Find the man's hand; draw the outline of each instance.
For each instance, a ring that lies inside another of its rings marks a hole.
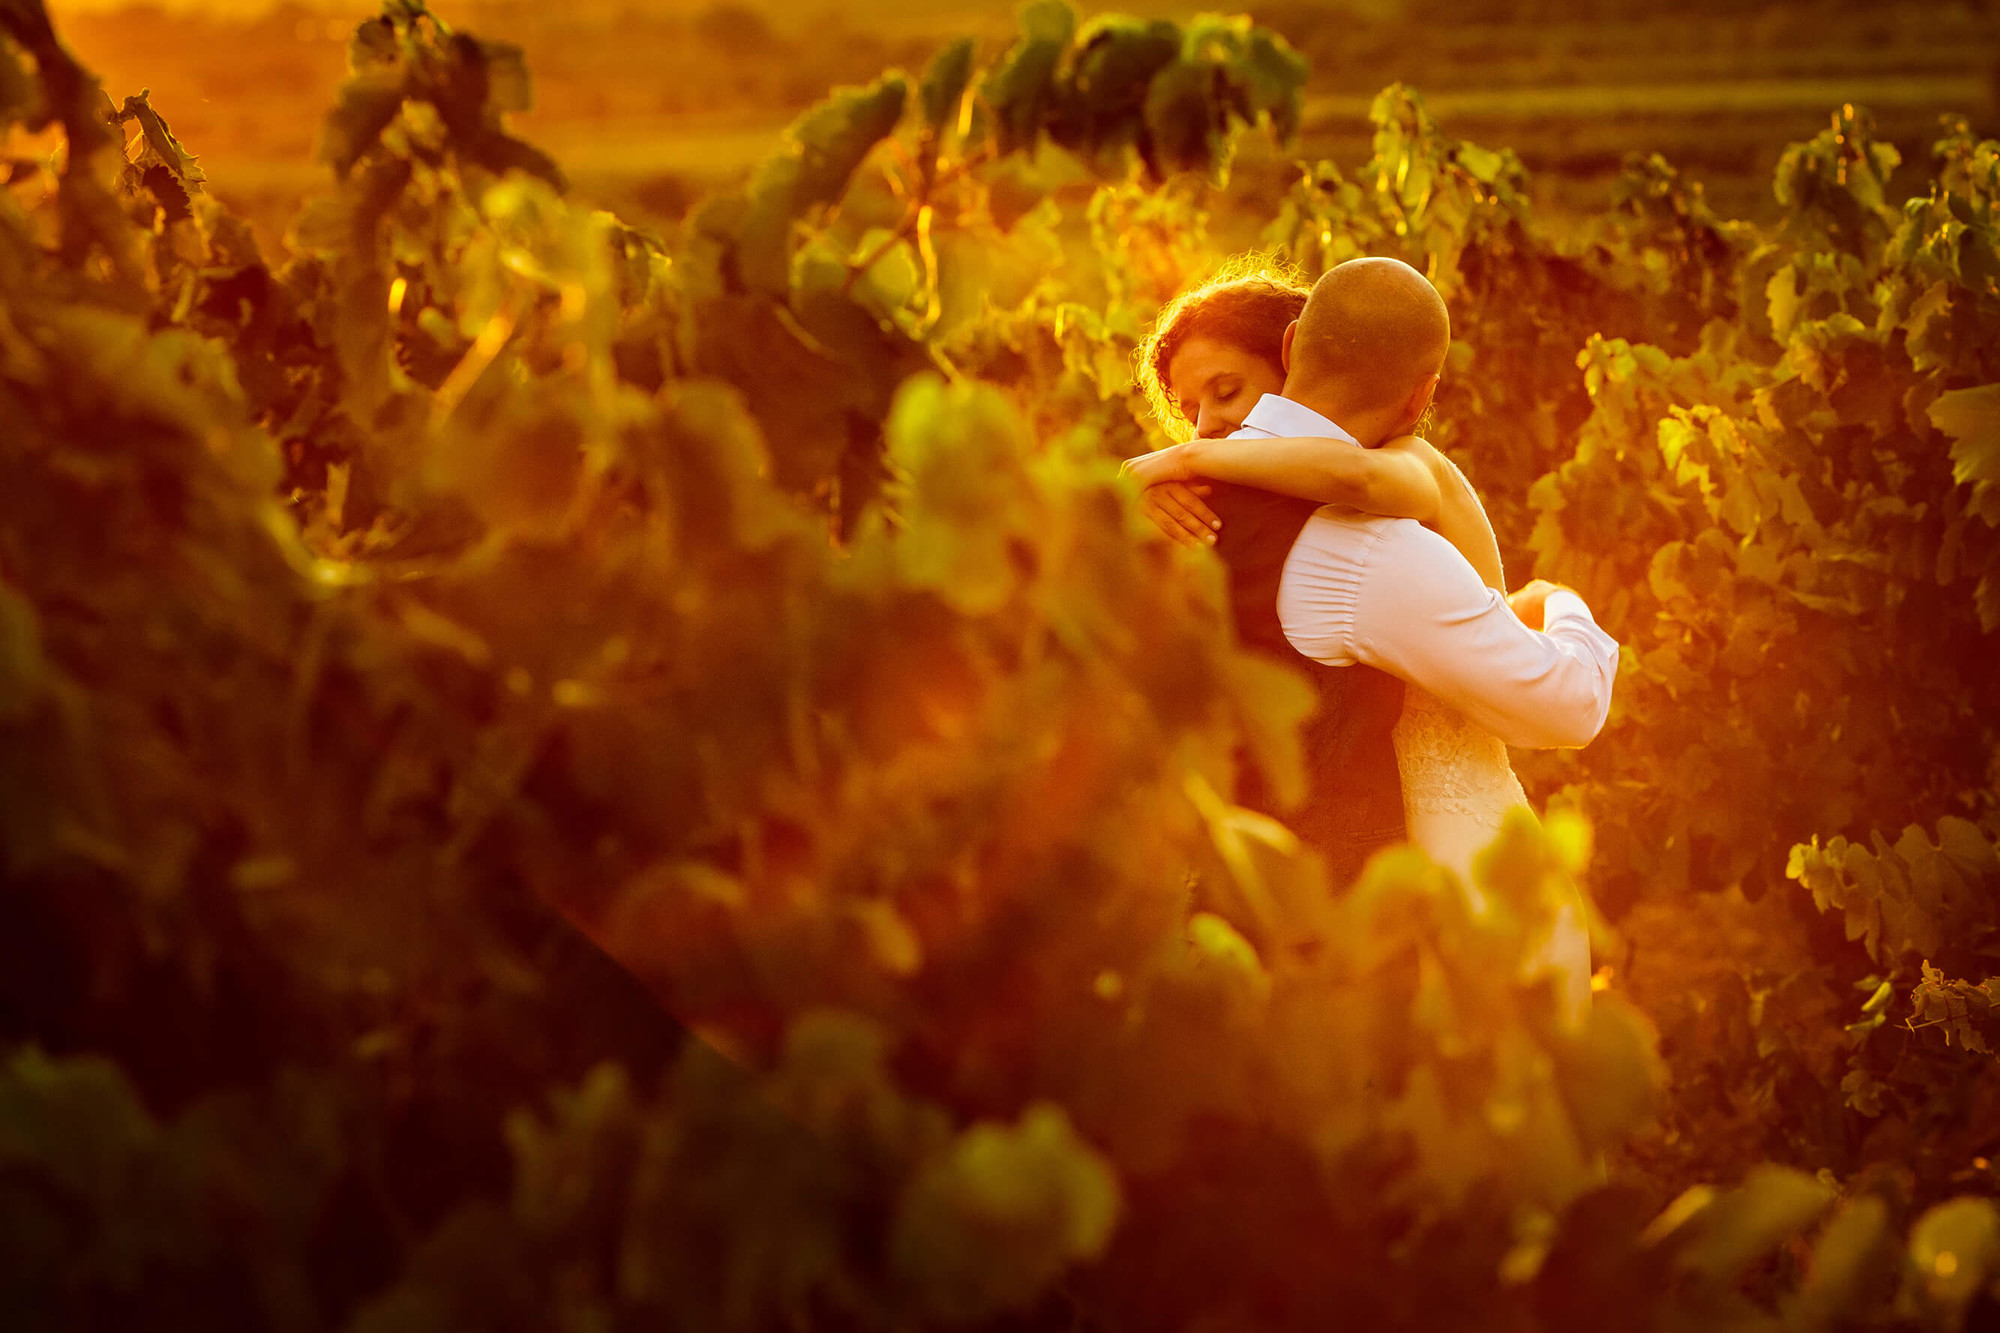
[[[1220,522],[1199,497],[1210,494],[1212,488],[1206,483],[1187,483],[1174,481],[1148,487],[1141,496],[1142,511],[1171,538],[1182,545],[1196,547],[1214,545]]]
[[[1550,594],[1559,591],[1574,591],[1562,585],[1541,579],[1535,579],[1508,595],[1505,600],[1510,608],[1522,622],[1530,628],[1539,631],[1544,628],[1544,614],[1546,601]]]

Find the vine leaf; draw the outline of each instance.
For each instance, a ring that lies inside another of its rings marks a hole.
[[[1957,483],[1972,486],[1974,503],[1988,523],[2000,526],[2000,383],[1945,392],[1932,404],[1929,413],[1930,421],[1952,440],[1950,455]]]
[[[164,167],[190,193],[200,193],[200,184],[207,179],[194,156],[188,153],[171,132],[165,120],[149,103],[150,89],[142,89],[138,95],[127,98],[118,115],[119,122],[137,119],[143,136],[143,147],[134,164],[143,171],[155,166]]]
[[[379,16],[361,21],[350,38],[347,55],[351,73],[359,74],[371,68],[400,63],[402,56],[402,50],[395,26],[387,18]]]
[[[1909,1253],[1926,1294],[1955,1317],[1951,1324],[2000,1273],[2000,1210],[1991,1199],[1962,1197],[1939,1204],[1925,1213],[1912,1228]]]
[[[1248,119],[1267,117],[1279,141],[1288,143],[1297,132],[1302,114],[1301,92],[1309,73],[1308,61],[1280,35],[1264,27],[1253,26],[1247,18],[1234,19],[1236,53],[1227,70]]]
[[[776,299],[789,294],[792,280],[792,244],[795,223],[815,208],[836,203],[846,191],[849,180],[876,145],[895,130],[908,102],[908,81],[902,74],[889,74],[868,87],[843,89],[801,117],[786,132],[789,149],[759,165],[741,202],[726,200],[714,202],[701,214],[701,225],[727,244],[733,240],[737,276],[746,289]]]
[[[1037,141],[1044,116],[1053,96],[1057,69],[1075,29],[1075,13],[1061,0],[1040,0],[1021,11],[1023,35],[989,72],[980,89],[995,118],[998,149],[1003,154],[1033,147]]]
[[[37,119],[36,111],[41,99],[39,86],[23,67],[11,43],[0,43],[0,128],[21,120],[33,127]]]
[[[798,170],[791,202],[794,215],[812,206],[836,203],[845,191],[850,178],[877,143],[894,131],[904,112],[908,98],[908,79],[900,73],[891,73],[864,88],[842,89],[800,118],[787,132],[787,137],[796,147]]]
[[[1079,37],[1069,76],[1059,138],[1066,146],[1080,148],[1101,156],[1114,147],[1139,141],[1144,131],[1144,109],[1151,81],[1181,52],[1182,36],[1175,24],[1164,20],[1147,21],[1109,14],[1092,20]]]
[[[926,68],[920,84],[920,100],[926,123],[934,133],[941,134],[957,119],[958,110],[970,79],[975,48],[974,38],[966,37],[954,41],[938,52]]]
[[[890,1255],[897,1272],[927,1310],[950,1322],[972,1322],[1030,1302],[1072,1262],[1096,1257],[1109,1242],[1122,1204],[1114,1165],[1075,1130],[1061,1106],[1045,1101],[1028,1106],[1017,1125],[981,1121],[971,1126],[912,1180],[893,1225]]]
[[[352,78],[339,89],[336,100],[322,123],[318,158],[332,167],[339,178],[345,180],[359,159],[374,146],[401,109],[406,90],[400,70],[376,66]]]
[[[33,606],[4,583],[0,583],[0,723],[24,718],[41,693],[46,670],[42,652],[38,622]]]
[[[1996,1054],[1992,1041],[2000,1038],[2000,978],[1990,977],[1978,984],[1947,978],[1942,970],[1924,961],[1920,983],[1913,989],[1911,999],[1916,1012],[1912,1028],[1942,1027],[1947,1046],[1955,1045],[1970,1052]]]
[[[1766,1165],[1752,1171],[1741,1187],[1719,1198],[1695,1218],[1679,1258],[1680,1267],[1702,1277],[1717,1288],[1728,1288],[1775,1247],[1805,1231],[1825,1213],[1835,1198],[1832,1188],[1800,1171]]]
[[[1144,114],[1147,136],[1144,151],[1149,168],[1157,178],[1181,172],[1209,173],[1221,158],[1222,111],[1217,103],[1214,73],[1206,64],[1182,58],[1164,67],[1154,76],[1148,88]]]

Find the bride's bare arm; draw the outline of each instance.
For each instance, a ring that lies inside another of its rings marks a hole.
[[[1144,486],[1199,477],[1228,482],[1389,516],[1430,520],[1437,515],[1442,496],[1433,450],[1408,447],[1422,442],[1400,440],[1374,450],[1362,449],[1347,441],[1321,437],[1197,439],[1127,461],[1125,468]]]
[[[1388,516],[1414,518],[1433,528],[1459,549],[1487,585],[1505,591],[1497,542],[1477,496],[1458,469],[1434,447],[1417,436],[1403,436],[1370,450],[1330,437],[1197,439],[1126,461],[1125,469],[1143,488],[1198,478],[1225,481]]]
[[[1505,593],[1504,573],[1495,535],[1476,492],[1454,463],[1426,442],[1415,437],[1406,437],[1395,444],[1408,444],[1435,458],[1441,498],[1436,518],[1427,524],[1453,545],[1469,562],[1487,586]]]

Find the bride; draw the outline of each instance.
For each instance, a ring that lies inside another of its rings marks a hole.
[[[1210,481],[1228,482],[1386,516],[1417,519],[1453,544],[1490,588],[1506,592],[1497,541],[1478,497],[1457,467],[1423,439],[1408,435],[1370,450],[1333,438],[1230,438],[1262,395],[1279,393],[1286,381],[1281,349],[1286,330],[1305,306],[1310,288],[1269,268],[1226,275],[1181,296],[1163,311],[1139,352],[1137,375],[1156,416],[1168,431],[1185,442],[1127,461],[1126,468],[1143,487],[1147,514],[1174,539],[1190,545],[1213,545],[1218,521],[1202,502]],[[1409,684],[1394,737],[1409,840],[1459,877],[1476,912],[1485,901],[1472,878],[1473,857],[1492,841],[1508,811],[1527,804],[1503,743],[1428,692]],[[1543,948],[1527,961],[1533,971],[1546,965],[1558,975],[1566,1005],[1574,1015],[1589,1003],[1590,961],[1584,906],[1573,888]],[[1508,601],[1533,624],[1539,624],[1539,601],[1549,586],[1536,580]]]

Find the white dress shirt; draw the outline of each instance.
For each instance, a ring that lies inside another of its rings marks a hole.
[[[1303,655],[1329,665],[1369,664],[1430,692],[1509,745],[1525,748],[1581,747],[1596,735],[1607,716],[1620,649],[1596,623],[1582,599],[1568,590],[1549,595],[1544,612],[1545,633],[1527,628],[1448,541],[1412,519],[1380,517],[1329,504],[1311,515],[1285,561],[1277,598],[1277,613],[1288,640]],[[1353,435],[1315,411],[1276,394],[1262,396],[1233,437],[1331,437],[1355,442]]]

